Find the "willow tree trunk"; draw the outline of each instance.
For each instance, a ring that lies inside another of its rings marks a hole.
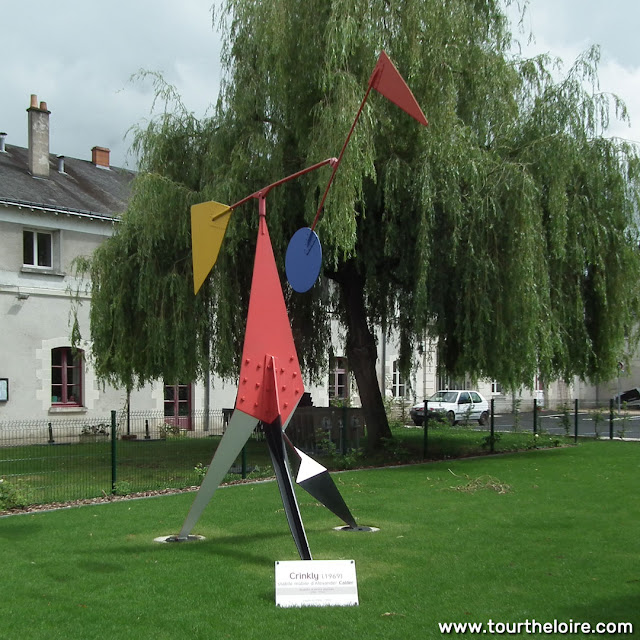
[[[340,267],[339,272],[333,276],[340,287],[347,331],[346,353],[350,370],[354,373],[365,418],[367,431],[367,447],[369,451],[380,449],[383,443],[383,439],[392,437],[376,372],[377,351],[375,339],[367,321],[364,299],[364,281],[351,261]]]

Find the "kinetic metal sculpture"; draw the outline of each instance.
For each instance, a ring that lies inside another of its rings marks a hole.
[[[410,90],[386,54],[382,51],[370,79],[368,88],[338,159],[330,158],[276,182],[230,206],[214,202],[195,205],[191,211],[194,288],[196,294],[215,263],[232,211],[253,198],[259,202],[259,228],[239,382],[234,412],[180,532],[173,540],[180,541],[189,539],[191,530],[258,423],[262,423],[289,525],[301,559],[310,560],[311,554],[295,496],[285,445],[288,440],[284,432],[304,392],[304,385],[266,222],[266,197],[271,189],[326,165],[331,165],[333,170],[317,211],[312,227],[300,229],[293,237],[288,248],[285,263],[288,280],[295,291],[304,292],[311,288],[319,275],[322,257],[320,242],[314,230],[329,190],[356,124],[371,90],[375,89],[425,126],[427,121]],[[325,468],[291,445],[301,461],[297,483],[344,521],[352,529],[358,526],[328,472]]]

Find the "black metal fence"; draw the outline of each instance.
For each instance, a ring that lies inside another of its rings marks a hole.
[[[604,402],[590,401],[580,401],[576,399],[549,409],[542,406],[534,400],[530,409],[526,411],[507,407],[499,412],[492,407],[494,429],[497,428],[506,430],[529,429],[532,433],[561,435],[573,438],[576,442],[579,437],[610,438],[640,438],[640,412],[637,407],[630,407],[623,403],[618,404],[612,399]]]
[[[562,403],[553,408],[546,408],[535,400],[530,401],[523,410],[517,400],[511,403],[490,401],[489,417],[480,424],[478,420],[470,417],[457,420],[456,425],[489,432],[490,451],[494,451],[496,443],[502,433],[527,433],[533,436],[551,436],[570,438],[576,443],[580,437],[612,439],[616,438],[640,440],[640,407],[625,405],[612,399],[603,403],[594,401],[581,401],[575,400]]]
[[[222,409],[206,413],[198,411],[187,416],[167,417],[160,412],[111,412],[111,415],[87,419],[53,417],[49,420],[16,421],[0,423],[0,510],[8,504],[40,504],[90,498],[117,493],[122,494],[172,488],[181,488],[199,485],[205,471],[228,424],[232,409]],[[360,409],[314,408],[298,408],[287,430],[288,436],[298,448],[310,453],[326,448],[329,443],[337,452],[358,447],[364,434],[364,421]],[[271,474],[268,450],[261,440],[261,432],[257,429],[230,471],[230,479]]]

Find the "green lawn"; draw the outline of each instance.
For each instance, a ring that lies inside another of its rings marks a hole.
[[[640,444],[591,441],[572,447],[386,469],[346,472],[333,476],[359,523],[381,528],[377,533],[336,533],[337,519],[303,492],[297,493],[311,548],[315,559],[355,559],[361,606],[352,608],[281,610],[274,605],[274,561],[298,559],[275,483],[232,486],[218,491],[193,532],[206,536],[205,542],[158,545],[152,538],[177,532],[194,497],[188,494],[0,518],[0,565],[2,569],[0,608],[0,639],[180,638],[298,638],[305,640],[336,638],[441,638],[437,622],[540,621],[631,622],[640,630],[640,544],[637,531],[640,518]]]

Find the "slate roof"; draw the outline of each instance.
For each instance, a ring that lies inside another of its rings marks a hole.
[[[50,170],[49,178],[35,178],[28,171],[28,149],[7,144],[5,153],[0,153],[0,205],[14,205],[37,209],[110,219],[118,218],[126,208],[135,172],[125,169],[113,167],[101,168],[88,161],[65,157],[65,173],[59,173],[57,156],[51,153],[49,157]]]

